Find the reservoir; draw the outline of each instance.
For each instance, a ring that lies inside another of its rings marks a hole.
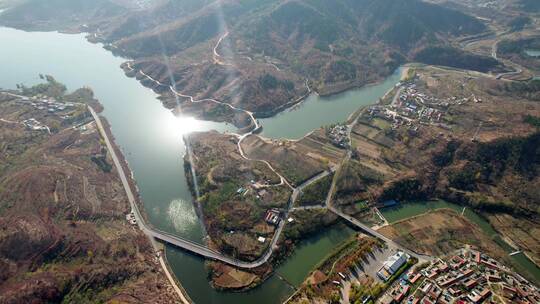
[[[174,116],[170,110],[163,107],[156,94],[133,79],[126,77],[119,66],[127,60],[114,56],[99,45],[88,43],[82,34],[72,35],[55,33],[27,32],[0,27],[0,68],[0,88],[14,88],[19,83],[30,85],[40,82],[38,74],[50,74],[73,90],[83,86],[90,86],[105,108],[103,115],[109,121],[116,142],[123,152],[132,170],[151,224],[158,228],[198,242],[202,242],[203,233],[194,209],[191,196],[184,174],[183,156],[185,152],[183,135],[196,131],[217,130],[221,132],[236,131],[232,125],[198,120],[192,117]],[[292,285],[298,286],[313,267],[339,243],[354,232],[349,228],[337,225],[301,242],[292,256],[276,269],[277,273],[256,289],[245,293],[225,293],[215,291],[209,284],[203,259],[169,246],[166,250],[170,266],[192,299],[197,303],[245,303],[270,304],[279,303],[293,293]],[[264,136],[272,137],[299,138],[317,127],[343,121],[360,106],[374,103],[399,81],[400,69],[384,82],[331,97],[323,98],[313,95],[295,107],[271,118],[261,119]],[[399,210],[400,214],[414,214],[406,210]]]
[[[51,75],[72,90],[85,86],[90,86],[105,109],[102,114],[109,121],[116,142],[124,154],[135,177],[146,212],[152,225],[158,228],[198,242],[202,242],[203,233],[194,209],[191,196],[184,174],[183,156],[185,152],[183,135],[196,131],[217,130],[223,132],[236,130],[232,125],[198,120],[191,117],[174,116],[170,110],[163,107],[156,94],[134,79],[126,77],[119,65],[127,60],[116,57],[99,45],[88,43],[82,34],[71,35],[52,32],[28,32],[0,27],[0,68],[0,87],[14,89],[17,84],[33,85],[40,82],[39,74]],[[248,303],[269,304],[280,303],[295,291],[288,284],[299,285],[312,268],[338,244],[354,232],[345,226],[334,226],[299,243],[296,252],[276,270],[288,283],[274,275],[259,287],[247,293],[226,293],[214,291],[208,282],[203,259],[169,246],[166,250],[170,266],[195,303]],[[362,105],[375,102],[397,82],[399,74],[395,74],[387,81],[377,85],[328,98],[310,97],[291,112],[261,121],[268,126],[268,136],[297,138],[320,126],[345,120],[349,114]],[[322,115],[304,125],[296,125],[285,128],[277,128],[285,120],[308,117],[306,113],[320,113],[335,103],[340,110],[329,116]]]
[[[332,124],[346,121],[349,115],[353,113],[362,106],[369,105],[377,102],[380,98],[400,81],[402,68],[398,68],[394,73],[382,82],[375,85],[369,85],[362,88],[351,90],[338,94],[326,97],[321,97],[315,94],[310,95],[303,102],[272,117],[259,120],[263,127],[262,136],[273,138],[277,138],[298,139],[315,129]]]

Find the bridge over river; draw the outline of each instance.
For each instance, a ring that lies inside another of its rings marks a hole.
[[[271,256],[283,229],[286,221],[282,220],[279,224],[272,239],[269,247],[263,256],[256,260],[251,262],[243,261],[222,254],[205,246],[187,239],[157,229],[146,224],[137,204],[132,190],[127,178],[123,167],[112,145],[99,117],[93,108],[88,106],[90,112],[96,122],[97,127],[104,140],[122,182],[139,228],[149,237],[178,247],[190,252],[206,258],[219,261],[239,268],[250,269],[259,267],[268,261]],[[373,236],[394,247],[399,248],[399,246],[392,241],[347,215],[343,214],[338,210],[332,207],[328,209],[350,222],[370,235]],[[332,169],[321,173],[311,178],[303,184],[294,189],[285,215],[286,218],[293,203],[304,188],[336,170]],[[420,258],[425,258],[414,253],[406,249],[401,249],[411,255]]]

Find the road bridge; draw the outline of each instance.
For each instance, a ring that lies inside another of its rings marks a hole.
[[[261,257],[254,261],[249,262],[230,257],[191,240],[174,235],[170,233],[159,230],[145,223],[144,219],[135,200],[135,197],[130,186],[123,167],[111,143],[99,117],[92,107],[88,106],[90,112],[96,122],[97,127],[104,140],[111,157],[120,177],[122,183],[124,187],[132,210],[139,227],[148,237],[159,240],[203,257],[225,263],[239,268],[250,269],[256,268],[268,262],[276,246],[287,220],[280,221],[270,243],[269,247]],[[389,244],[393,245],[397,248],[402,248],[387,238],[351,217],[342,213],[338,210],[332,207],[329,201],[334,190],[335,183],[333,182],[330,190],[329,197],[326,204],[329,210],[344,218],[369,234],[380,239]],[[285,218],[287,218],[288,214],[297,198],[305,187],[336,171],[335,167],[330,170],[324,171],[306,181],[298,187],[294,188],[285,213]],[[403,250],[412,256],[419,257],[421,256],[403,248]],[[350,150],[346,158],[350,158]]]
[[[281,221],[275,233],[269,248],[264,255],[255,261],[251,262],[247,262],[226,256],[214,250],[185,238],[179,237],[174,235],[157,229],[146,224],[135,200],[135,197],[130,186],[123,167],[111,143],[99,117],[93,108],[88,106],[90,112],[96,122],[97,127],[104,140],[111,157],[120,177],[122,183],[125,189],[129,202],[137,223],[139,227],[147,236],[175,246],[206,258],[219,261],[236,267],[249,269],[259,267],[268,261],[277,242],[279,236],[283,228],[285,221]]]

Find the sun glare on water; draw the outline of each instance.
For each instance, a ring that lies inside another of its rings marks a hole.
[[[180,138],[190,133],[198,131],[204,131],[204,123],[201,121],[193,117],[180,115],[168,115],[165,124],[165,129],[171,136],[180,137]]]

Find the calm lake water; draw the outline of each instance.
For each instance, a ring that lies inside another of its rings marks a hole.
[[[105,108],[104,115],[110,123],[116,141],[127,159],[136,179],[146,211],[152,224],[158,228],[198,242],[202,241],[203,234],[192,204],[192,198],[185,179],[182,158],[185,152],[183,135],[195,131],[217,130],[222,132],[235,130],[233,126],[221,123],[206,122],[189,117],[176,116],[162,106],[155,93],[139,84],[136,80],[127,78],[119,67],[125,59],[114,56],[99,45],[87,43],[83,35],[70,35],[51,32],[27,32],[6,28],[0,28],[0,40],[2,44],[0,51],[0,88],[15,88],[17,84],[33,85],[40,82],[39,74],[50,74],[72,90],[89,85]],[[293,292],[292,288],[277,276],[273,276],[258,288],[246,293],[224,293],[213,290],[209,284],[203,259],[167,245],[167,255],[171,267],[195,303],[254,303],[265,304],[279,303]],[[282,120],[306,117],[302,109],[313,111],[322,111],[335,102],[341,110],[328,117],[321,116],[314,120],[309,120],[305,126],[292,126],[287,129],[292,133],[286,133],[284,129],[274,132],[275,136],[299,137],[319,126],[344,120],[357,106],[376,101],[389,88],[397,82],[396,74],[390,80],[379,85],[329,98],[310,97],[297,109],[264,121],[271,130],[280,124]],[[353,232],[347,227],[335,226],[301,242],[293,256],[277,269],[281,276],[293,284],[298,285],[321,258]]]
[[[391,223],[422,214],[432,210],[446,208],[454,210],[461,214],[463,207],[456,204],[454,204],[441,200],[436,201],[420,202],[411,202],[403,204],[390,208],[385,208],[380,210],[384,217]],[[466,208],[464,213],[463,213],[466,218],[477,225],[483,232],[489,236],[508,253],[514,252],[515,251],[509,244],[505,242],[487,220],[484,219],[469,208]],[[525,256],[525,255],[521,253],[516,255],[511,256],[512,266],[519,272],[523,274],[527,273],[531,277],[535,278],[536,282],[540,283],[540,268]]]
[[[347,91],[343,93],[327,97],[321,97],[315,94],[310,95],[307,99],[295,106],[272,117],[260,120],[263,126],[262,135],[266,137],[275,138],[299,139],[311,131],[323,126],[345,121],[351,113],[355,112],[359,107],[375,103],[388,91],[400,81],[402,68],[399,68],[389,77],[384,81],[375,85],[371,85],[358,89]]]
[[[528,56],[535,57],[540,57],[540,50],[534,49],[526,49],[525,52]]]

